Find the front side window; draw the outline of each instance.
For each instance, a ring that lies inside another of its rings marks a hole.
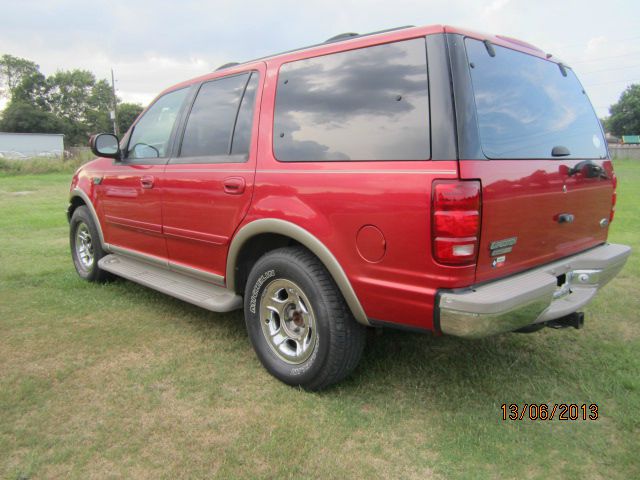
[[[468,38],[465,41],[476,105],[479,133],[483,151],[486,157],[498,159],[551,159],[554,147],[565,147],[570,153],[569,158],[605,158],[606,149],[599,122],[585,92],[571,69],[564,68],[565,76],[559,65],[541,58],[494,45],[495,57],[490,56],[484,44],[480,41]]]
[[[204,83],[198,93],[188,118],[180,152],[180,157],[209,157],[200,159],[207,162],[222,161],[229,161],[226,157],[230,155],[235,143],[234,153],[248,154],[248,142],[244,145],[244,141],[235,136],[232,142],[234,129],[240,129],[245,135],[248,128],[250,134],[250,127],[247,122],[251,123],[246,116],[252,116],[257,74],[247,73],[218,79]],[[254,83],[250,82],[250,78],[255,78]]]
[[[168,147],[172,131],[177,117],[187,93],[188,89],[184,88],[166,94],[157,100],[144,114],[134,127],[128,143],[127,158],[133,159],[163,158],[169,156]]]
[[[276,158],[281,161],[317,161],[418,160],[430,158],[428,87],[425,38],[421,38],[332,54],[284,64],[280,69],[276,96],[273,143]]]

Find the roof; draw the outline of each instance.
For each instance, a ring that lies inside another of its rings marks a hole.
[[[640,144],[640,135],[623,135],[622,138],[623,143],[628,144]]]

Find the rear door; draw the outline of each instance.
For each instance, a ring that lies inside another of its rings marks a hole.
[[[201,85],[185,122],[184,132],[178,155],[166,165],[163,193],[163,230],[172,267],[204,277],[217,283],[222,283],[226,267],[226,253],[230,239],[249,208],[253,189],[256,162],[257,120],[261,81],[264,77],[264,64],[256,64],[246,71],[207,81]]]
[[[467,112],[463,126],[476,132],[466,132],[462,143],[470,147],[472,134],[477,135],[477,149],[462,147],[460,163],[461,178],[481,179],[483,200],[481,241],[476,274],[476,281],[483,281],[519,271],[582,251],[606,241],[612,200],[613,174],[600,124],[584,91],[572,70],[538,56],[502,46],[486,44],[478,39],[457,37],[458,59],[465,58],[457,66],[457,94],[466,86]],[[465,100],[456,98],[459,107]]]

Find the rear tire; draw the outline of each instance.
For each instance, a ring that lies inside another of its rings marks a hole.
[[[98,231],[92,216],[86,206],[80,206],[73,213],[70,223],[70,243],[72,259],[76,270],[79,276],[85,280],[93,282],[103,282],[112,278],[109,273],[99,268],[98,261],[106,255],[102,247]]]
[[[345,378],[355,369],[361,357],[366,339],[366,328],[355,321],[334,281],[321,262],[307,250],[301,247],[286,247],[267,253],[256,262],[249,275],[245,290],[244,302],[245,320],[250,340],[262,364],[275,377],[287,384],[302,387],[308,390],[320,390]]]

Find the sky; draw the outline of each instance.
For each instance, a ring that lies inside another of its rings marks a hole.
[[[637,0],[610,0],[606,2],[591,0],[420,0],[367,1],[345,0],[263,0],[168,1],[164,0],[93,1],[89,0],[0,0],[0,55],[6,53],[35,61],[46,76],[58,70],[87,69],[100,78],[110,79],[110,69],[115,69],[117,95],[124,101],[147,104],[163,89],[181,81],[209,72],[228,61],[243,61],[319,42],[339,33],[348,32],[364,33],[404,25],[448,24],[485,32],[510,36],[532,43],[573,67],[585,87],[599,116],[607,116],[609,107],[631,83],[640,83],[640,16]]]

